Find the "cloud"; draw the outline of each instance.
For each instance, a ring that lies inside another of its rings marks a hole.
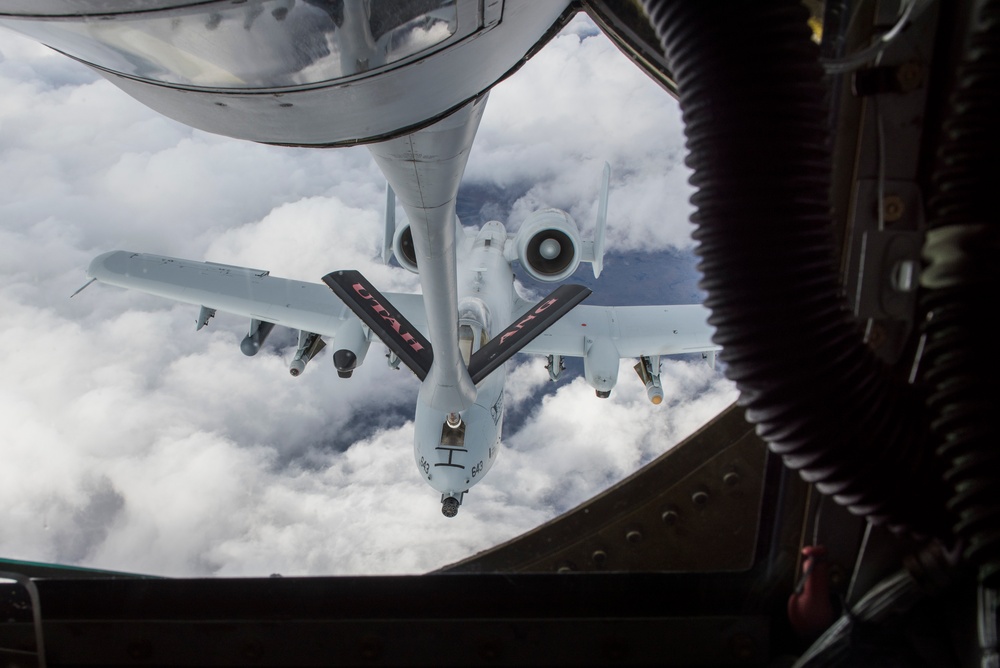
[[[502,458],[483,485],[492,484],[515,500],[563,512],[584,501],[595,493],[609,487],[661,454],[698,428],[736,399],[735,389],[706,364],[665,359],[660,366],[665,402],[658,407],[648,401],[644,387],[632,369],[634,361],[622,360],[618,384],[608,400],[597,399],[593,389],[579,376],[542,399],[520,429],[506,438]]]
[[[609,202],[607,249],[646,251],[691,246],[689,169],[682,163],[685,155],[680,112],[674,100],[644,75],[583,17],[578,17],[515,75],[492,90],[466,174],[467,180],[489,182],[505,188],[522,187],[528,190],[514,205],[507,223],[516,228],[526,215],[539,208],[551,206],[567,210],[584,230],[592,228],[596,219],[598,193],[604,161],[612,166],[612,178]]]
[[[507,405],[519,416],[489,477],[471,491],[458,518],[442,519],[438,496],[416,475],[412,447],[416,378],[383,364],[383,347],[374,344],[365,363],[349,381],[336,377],[326,351],[297,379],[288,374],[295,334],[278,330],[254,359],[238,353],[247,322],[220,313],[205,331],[194,332],[196,308],[97,284],[71,300],[95,254],[119,248],[259,267],[281,276],[313,281],[334,268],[359,268],[384,290],[416,292],[417,276],[379,263],[384,182],[366,149],[316,150],[269,147],[212,136],[162,118],[68,58],[6,32],[0,34],[0,354],[0,424],[4,425],[4,464],[0,469],[0,552],[2,556],[168,575],[424,573],[516,536],[635,471],[733,400],[733,388],[704,365],[666,360],[662,377],[671,405],[651,406],[626,362],[612,399],[599,400],[580,378],[550,384],[541,359],[510,368]],[[689,245],[680,117],[672,101],[580,18],[526,66],[492,92],[466,180],[512,194],[511,225],[536,206],[566,207],[585,226],[592,225],[602,164],[610,160],[614,171],[608,244],[620,250]]]

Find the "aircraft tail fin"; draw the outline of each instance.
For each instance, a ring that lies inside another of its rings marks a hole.
[[[580,285],[568,284],[559,287],[546,297],[532,307],[513,323],[472,355],[468,369],[474,383],[479,383],[508,359],[591,294],[591,290]]]
[[[599,201],[597,222],[595,230],[595,234],[592,266],[595,278],[599,278],[603,268],[603,259],[605,244],[608,197],[610,178],[610,167],[609,163],[605,162],[602,179],[602,184]]]
[[[386,186],[386,202],[384,220],[384,232],[382,248],[382,256],[383,264],[388,264],[392,251],[393,243],[395,232],[395,195],[391,186],[387,181]]]
[[[605,247],[608,198],[610,179],[610,165],[605,162],[599,199],[597,217],[593,241],[584,242],[582,260],[591,263],[595,278],[599,278],[603,268],[603,258]]]
[[[371,329],[396,356],[408,366],[421,381],[427,376],[434,358],[430,342],[359,272],[354,270],[332,272],[323,277],[324,282],[352,311],[361,321]]]

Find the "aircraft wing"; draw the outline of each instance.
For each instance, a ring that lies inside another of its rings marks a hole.
[[[523,348],[521,352],[545,355],[558,355],[583,357],[593,341],[604,339],[612,343],[622,359],[642,356],[667,355],[721,350],[720,346],[711,342],[715,330],[707,322],[709,311],[704,305],[691,305],[610,307],[581,305],[574,308]]]
[[[356,317],[325,285],[272,277],[268,271],[126,251],[113,251],[94,258],[88,270],[88,275],[101,282],[203,307],[326,336],[334,336],[343,320]],[[417,329],[425,332],[425,316],[421,295],[386,293],[393,303]]]

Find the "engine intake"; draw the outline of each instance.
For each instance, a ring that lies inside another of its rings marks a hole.
[[[578,226],[568,213],[555,209],[547,209],[531,214],[523,223],[517,235],[517,246],[518,260],[530,275],[537,280],[549,282],[556,282],[564,280],[575,272],[581,260],[581,244]]]
[[[414,273],[418,272],[416,253],[413,242],[412,233],[409,225],[396,229],[393,239],[393,253],[398,263],[404,268]]]

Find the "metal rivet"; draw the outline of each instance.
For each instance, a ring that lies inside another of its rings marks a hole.
[[[870,348],[876,350],[885,344],[888,339],[885,329],[879,323],[872,321],[870,327],[868,327],[865,336],[865,341]]]
[[[740,475],[736,472],[729,472],[724,475],[723,480],[724,484],[728,486],[733,486],[737,485],[740,481]]]
[[[903,199],[897,195],[886,195],[883,200],[882,207],[883,217],[886,222],[895,222],[902,218],[905,211],[905,205]]]
[[[707,503],[709,499],[709,495],[706,491],[702,490],[698,490],[693,493],[691,497],[693,503],[699,506],[703,506]]]
[[[676,510],[672,509],[667,509],[662,512],[661,516],[661,520],[666,524],[670,526],[676,525],[679,520],[679,514]]]
[[[633,529],[626,533],[625,537],[628,542],[632,544],[636,544],[640,543],[643,537],[641,531]]]
[[[901,64],[896,71],[896,78],[902,93],[911,92],[921,87],[924,82],[924,70],[920,63],[913,61]]]
[[[605,551],[598,549],[593,552],[591,556],[593,563],[598,566],[603,566],[607,561],[607,554]]]

